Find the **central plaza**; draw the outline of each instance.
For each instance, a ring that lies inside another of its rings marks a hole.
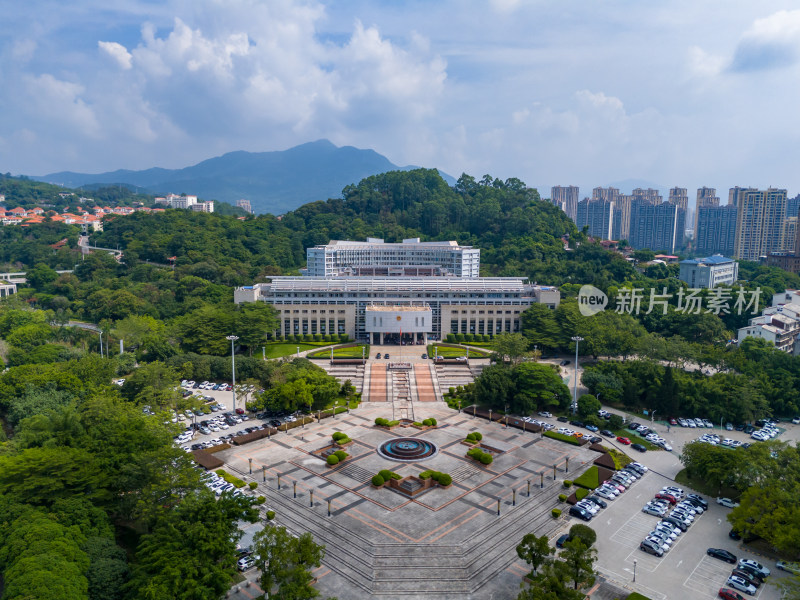
[[[453,410],[440,402],[415,403],[416,419],[436,418],[437,428],[394,427],[391,431],[375,425],[374,419],[391,417],[391,403],[366,403],[356,410],[215,454],[227,463],[225,468],[259,485],[255,493],[267,497],[263,512],[275,510],[275,522],[296,534],[309,532],[327,548],[323,566],[315,572],[322,597],[335,596],[341,600],[378,597],[461,599],[514,597],[527,570],[514,549],[526,533],[553,535],[568,523],[551,515],[552,508],[565,508],[556,498],[563,490],[562,480],[578,476],[598,454],[594,452]],[[434,487],[412,497],[391,489],[374,487],[370,479],[382,469],[390,469],[402,477],[432,470],[450,474],[454,483],[447,488]],[[439,449],[434,458],[408,463],[391,461],[377,453],[378,446],[398,436],[432,441]],[[346,434],[354,442],[346,449],[351,457],[333,468],[312,452],[328,446],[337,430]],[[483,443],[499,451],[487,467],[466,457],[465,437],[476,430],[483,434]]]

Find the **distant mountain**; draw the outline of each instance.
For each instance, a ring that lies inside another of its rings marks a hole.
[[[377,152],[348,146],[338,147],[327,140],[319,140],[281,151],[254,153],[242,151],[231,152],[182,169],[153,168],[141,171],[121,170],[97,174],[66,172],[54,173],[32,179],[74,188],[104,184],[123,185],[155,194],[180,193],[194,194],[203,199],[213,199],[235,204],[238,199],[249,199],[255,213],[281,214],[312,201],[341,197],[342,188],[357,183],[367,176],[395,170],[409,170],[417,167],[398,167]],[[451,185],[456,182],[451,176],[441,173],[442,177]]]

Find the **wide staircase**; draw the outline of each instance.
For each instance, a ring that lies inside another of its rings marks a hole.
[[[443,393],[447,391],[450,387],[464,386],[474,381],[475,375],[468,364],[465,362],[457,364],[436,364],[435,370],[439,386]]]
[[[456,543],[386,543],[367,538],[349,525],[350,521],[337,511],[329,518],[319,502],[312,509],[307,501],[294,499],[291,486],[285,485],[280,492],[273,483],[263,484],[260,479],[236,468],[231,469],[244,479],[258,482],[258,492],[268,498],[266,505],[280,514],[280,523],[296,535],[310,530],[316,542],[336,549],[323,560],[323,565],[337,573],[351,585],[374,597],[394,598],[415,597],[435,597],[441,600],[461,600],[467,597],[482,598],[480,590],[485,584],[517,559],[515,548],[523,532],[535,532],[539,535],[551,535],[563,524],[551,516],[550,511],[558,505],[556,498],[561,482],[546,481],[544,490],[534,485],[530,498],[518,493],[516,507],[504,502],[500,517],[479,518],[483,522]]]
[[[391,397],[393,419],[397,419],[406,418],[414,421],[414,410],[413,403],[416,398],[416,384],[413,376],[414,372],[410,369],[404,369],[394,368],[388,370],[391,375],[390,380],[389,396]]]
[[[364,383],[365,368],[363,364],[343,364],[331,363],[328,361],[319,361],[318,364],[330,375],[334,377],[342,384],[349,380],[355,388],[357,393],[363,393]]]

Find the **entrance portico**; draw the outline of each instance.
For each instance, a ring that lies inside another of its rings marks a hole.
[[[371,343],[376,343],[382,345],[386,343],[427,345],[427,335],[432,332],[433,320],[431,308],[426,305],[372,305],[365,308],[365,332],[369,334]]]

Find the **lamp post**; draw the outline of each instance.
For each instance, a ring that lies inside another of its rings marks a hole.
[[[235,360],[234,347],[235,341],[239,339],[239,337],[235,335],[230,335],[225,338],[231,341],[232,363],[232,383],[233,405],[233,409],[235,413],[236,407],[236,394],[235,371]]]
[[[297,356],[299,359],[300,355],[300,347],[298,346],[296,348],[297,352]]]
[[[505,427],[507,430],[508,426],[508,405],[506,404],[504,408],[505,416]]]
[[[636,580],[636,571],[637,559],[634,559],[633,562],[634,567],[633,574],[633,582],[637,581]]]
[[[336,416],[336,411],[338,407],[338,400],[335,400],[334,402],[334,406],[333,417],[335,420]]]
[[[574,396],[573,401],[572,412],[574,415],[577,411],[577,397],[578,375],[578,355],[579,343],[585,339],[579,336],[574,336],[570,339],[575,342],[576,349],[575,352],[575,364],[574,387]]]

